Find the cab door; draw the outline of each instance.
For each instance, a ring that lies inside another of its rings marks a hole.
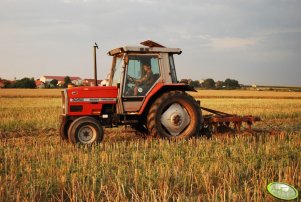
[[[161,76],[160,59],[160,54],[129,54],[127,57],[127,62],[124,79],[123,81],[122,98],[123,107],[125,112],[138,112],[143,103],[145,97],[151,90],[155,84],[159,81]],[[137,82],[148,76],[150,77],[147,83]],[[145,67],[145,65],[149,66],[151,73]]]

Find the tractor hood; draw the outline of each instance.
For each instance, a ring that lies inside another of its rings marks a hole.
[[[69,102],[92,102],[111,101],[116,101],[118,91],[117,87],[107,86],[94,86],[92,87],[76,87],[68,89],[67,88],[67,93],[69,100]]]
[[[117,101],[117,94],[118,90],[117,87],[97,86],[92,87],[76,87],[62,90],[62,103],[63,115],[78,116],[98,115],[97,116],[101,115],[101,112],[104,105],[115,105]]]

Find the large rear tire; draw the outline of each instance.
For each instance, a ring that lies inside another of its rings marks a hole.
[[[147,118],[147,127],[150,135],[154,137],[159,137],[171,139],[187,139],[191,137],[199,135],[201,120],[201,112],[200,108],[195,99],[186,93],[181,91],[171,91],[166,93],[165,93],[156,100],[150,108]]]
[[[60,117],[61,119],[59,130],[59,134],[61,138],[61,140],[66,141],[68,141],[68,129],[70,125],[70,122],[72,121],[67,121],[65,117],[62,116]]]
[[[146,138],[147,138],[148,134],[148,130],[145,125],[141,124],[143,123],[138,123],[133,125],[132,126],[132,127],[135,131],[135,135],[139,137]]]
[[[68,130],[68,137],[70,142],[74,144],[78,144],[89,145],[96,143],[98,143],[102,141],[104,134],[103,129],[99,122],[95,119],[91,117],[85,116],[77,119],[72,122]]]

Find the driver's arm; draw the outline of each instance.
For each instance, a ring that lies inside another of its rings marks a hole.
[[[148,81],[149,79],[150,81],[151,73],[152,72],[148,72],[140,79],[135,81],[139,84],[142,84]]]

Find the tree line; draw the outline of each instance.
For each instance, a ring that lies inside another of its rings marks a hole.
[[[213,89],[237,89],[241,88],[241,86],[237,80],[228,78],[223,81],[214,81],[214,79],[210,78],[208,78],[201,82],[198,80],[183,79],[179,82],[181,83],[185,83],[195,88]]]
[[[19,80],[13,81],[6,80],[3,80],[4,88],[36,88],[36,84],[34,78],[28,78],[26,77]]]
[[[241,87],[238,81],[234,79],[230,79],[228,78],[224,81],[219,81],[215,82],[212,78],[208,78],[201,82],[199,80],[183,79],[179,82],[181,83],[185,83],[195,88],[214,89],[238,89]],[[35,88],[37,87],[34,78],[28,78],[26,77],[19,80],[13,81],[3,80],[4,86],[2,87],[7,88]],[[63,82],[62,86],[58,86],[58,82],[55,78],[49,82],[44,83],[44,88],[56,88],[60,87],[67,88],[68,84],[72,83],[70,78],[71,77],[67,76],[64,79],[64,84]]]
[[[37,88],[36,83],[36,81],[32,78],[25,77],[19,80],[11,81],[7,80],[3,80],[3,88]],[[67,75],[64,79],[64,84],[63,82],[62,86],[58,86],[58,81],[55,79],[54,79],[49,82],[44,83],[44,88],[59,88],[57,87],[67,88],[68,84],[72,83],[70,77],[68,76]]]

